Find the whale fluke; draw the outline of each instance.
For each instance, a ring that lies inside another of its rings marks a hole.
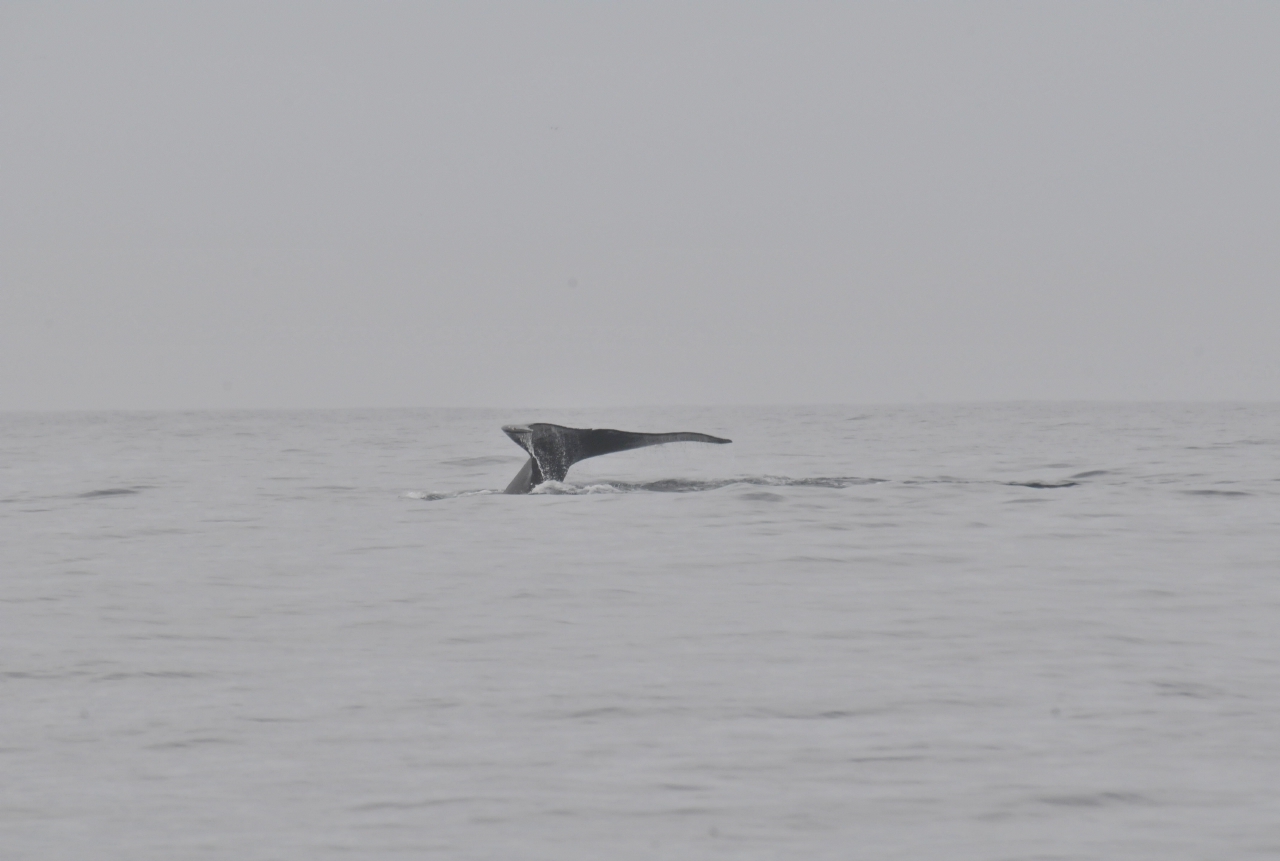
[[[544,423],[503,426],[503,432],[530,454],[530,459],[503,492],[510,494],[524,494],[546,481],[563,481],[570,467],[579,461],[601,455],[671,442],[697,442],[725,444],[732,440],[694,432],[656,433],[643,433],[604,429],[579,429]]]

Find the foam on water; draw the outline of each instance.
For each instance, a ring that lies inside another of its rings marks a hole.
[[[0,415],[0,857],[20,859],[629,858],[1272,858],[1280,845],[1280,747],[1274,720],[1280,709],[1280,407],[1260,405],[977,405],[940,407],[637,410],[540,416],[575,426],[692,427],[734,438],[733,446],[644,449],[581,462],[564,482],[521,497],[499,492],[521,463],[499,426],[531,417],[484,410]]]

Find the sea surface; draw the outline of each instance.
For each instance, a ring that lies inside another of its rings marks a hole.
[[[611,410],[433,410],[0,414],[0,859],[949,859],[1272,859],[1280,857],[1280,405],[1012,404]],[[602,457],[573,467],[566,482],[523,497],[500,494],[526,458],[499,426],[524,421],[729,436],[732,446],[680,444]]]

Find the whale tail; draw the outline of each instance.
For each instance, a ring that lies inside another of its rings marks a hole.
[[[529,453],[530,458],[504,492],[510,494],[527,493],[545,481],[563,481],[570,466],[582,460],[601,455],[672,442],[698,442],[725,444],[732,440],[694,432],[656,433],[642,433],[605,429],[579,429],[544,423],[535,423],[527,425],[509,425],[502,428],[510,438]]]

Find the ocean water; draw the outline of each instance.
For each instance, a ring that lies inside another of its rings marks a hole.
[[[570,411],[373,411],[0,414],[0,857],[7,859],[1256,859],[1280,857],[1280,407],[1273,405],[1003,405]],[[566,483],[525,497],[499,494],[525,459],[499,425],[534,420],[648,431],[694,430],[733,438],[732,446],[676,445],[603,457],[574,466]]]

